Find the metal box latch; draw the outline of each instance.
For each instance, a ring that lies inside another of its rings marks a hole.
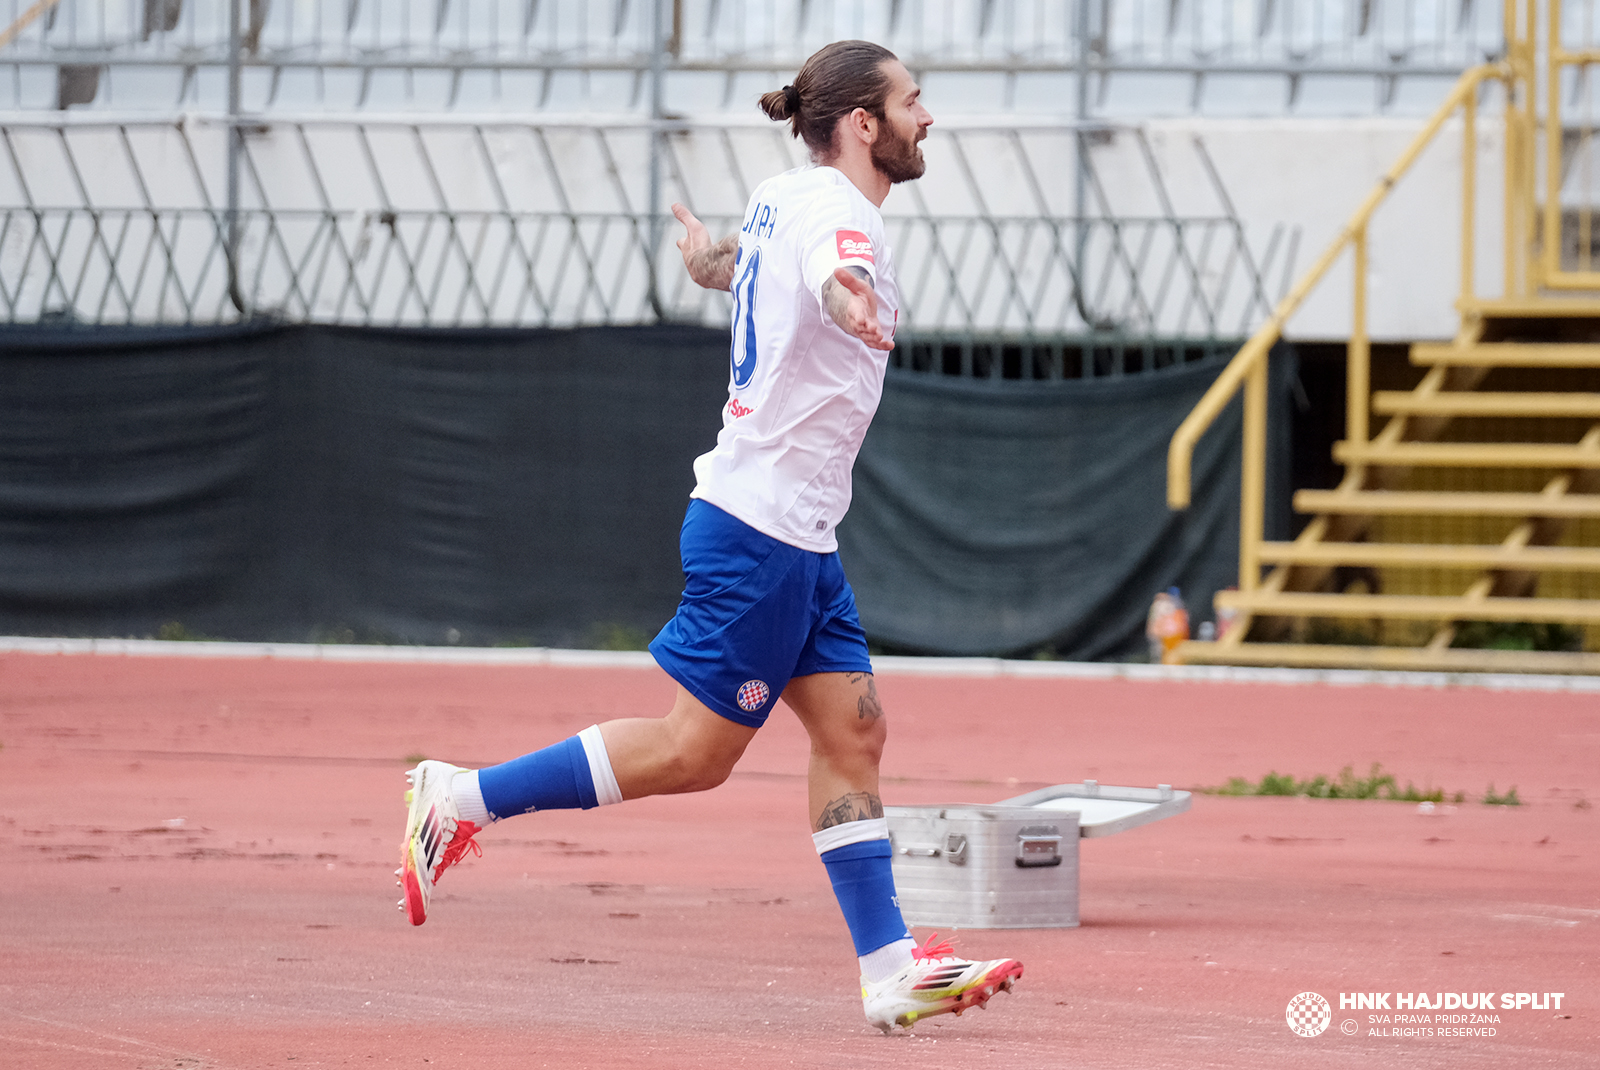
[[[1062,862],[1060,847],[1062,837],[1057,825],[1025,826],[1018,831],[1015,865],[1024,868],[1059,866]]]
[[[910,857],[926,857],[937,858],[942,856],[953,865],[966,865],[967,856],[967,838],[963,835],[952,833],[947,835],[943,845],[909,845],[899,848],[899,854]]]

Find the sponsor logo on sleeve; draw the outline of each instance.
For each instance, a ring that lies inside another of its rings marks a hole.
[[[864,233],[851,230],[841,230],[836,232],[836,239],[838,256],[842,260],[856,259],[875,264],[872,242]]]

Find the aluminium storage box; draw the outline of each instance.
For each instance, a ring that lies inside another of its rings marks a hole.
[[[908,925],[986,928],[1070,927],[1078,924],[1077,815],[1069,812],[1042,815],[1029,806],[953,806],[884,807],[891,833],[894,877],[902,913]]]
[[[1079,838],[1111,834],[1188,810],[1190,795],[1164,785],[1154,789],[1104,786],[1089,781],[1043,789],[991,805],[885,806],[893,850],[893,867],[901,909],[908,925],[960,928],[1028,928],[1073,927],[1079,924]]]

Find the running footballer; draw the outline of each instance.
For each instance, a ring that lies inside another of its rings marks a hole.
[[[1012,959],[972,962],[955,957],[948,944],[917,946],[897,905],[878,776],[887,729],[853,595],[839,562],[835,532],[851,501],[851,469],[880,397],[901,299],[879,209],[893,184],[921,177],[925,164],[919,145],[932,122],[912,77],[890,51],[865,41],[844,41],[827,46],[807,60],[791,85],[762,96],[761,108],[805,141],[813,162],[763,182],[752,194],[739,232],[716,243],[686,207],[672,206],[686,233],[678,242],[689,275],[701,286],[731,291],[733,304],[729,393],[716,446],[694,462],[696,480],[680,537],[685,589],[676,614],[649,646],[654,658],[678,685],[674,706],[664,717],[613,720],[501,765],[472,770],[426,760],[409,773],[413,787],[403,850],[401,905],[414,925],[426,920],[432,886],[492,822],[541,810],[599,806],[650,795],[710,789],[723,782],[780,697],[806,728],[812,744],[808,789],[814,843],[832,883],[858,956],[865,1017],[886,1032],[928,1016],[982,1005],[1022,976],[1022,964]]]

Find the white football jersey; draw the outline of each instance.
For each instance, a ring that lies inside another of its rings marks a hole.
[[[716,447],[695,461],[697,484],[693,494],[780,541],[824,554],[836,550],[835,528],[850,506],[852,466],[880,399],[888,352],[872,349],[834,324],[823,308],[822,287],[840,265],[862,268],[873,278],[883,336],[891,339],[898,319],[899,297],[880,212],[843,173],[831,167],[805,166],[764,181],[753,193],[743,222],[734,274],[730,386]]]

